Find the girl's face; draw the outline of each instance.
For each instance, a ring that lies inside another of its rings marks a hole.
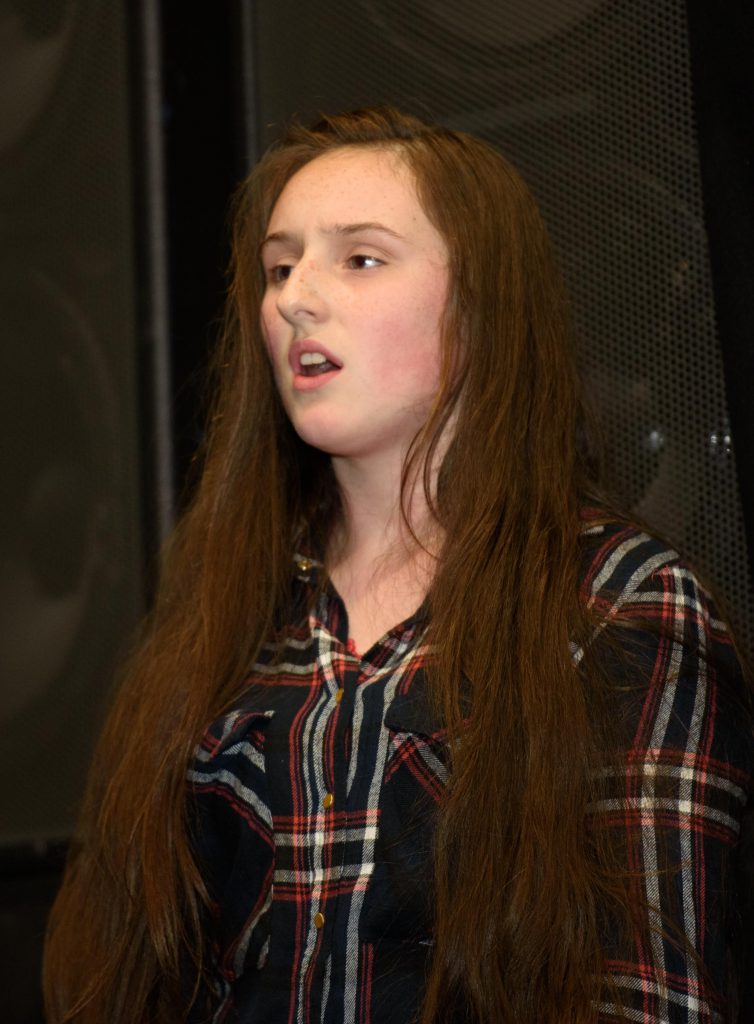
[[[355,458],[394,454],[401,458],[426,417],[439,385],[440,327],[448,289],[447,246],[422,209],[410,170],[394,152],[356,147],[334,151],[309,162],[289,180],[273,209],[261,255],[267,282],[261,310],[262,326],[282,401],[296,431],[304,441],[332,455]]]

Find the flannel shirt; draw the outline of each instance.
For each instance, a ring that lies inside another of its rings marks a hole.
[[[214,905],[208,926],[216,995],[201,1020],[286,1024],[406,1024],[416,1018],[432,944],[432,893],[430,863],[433,816],[447,778],[442,733],[423,696],[427,624],[421,612],[394,628],[362,656],[349,643],[345,610],[333,588],[321,589],[313,607],[317,567],[305,559],[298,562],[299,614],[293,615],[283,648],[268,645],[262,652],[235,707],[208,728],[189,769],[197,858]],[[753,789],[754,747],[749,719],[737,709],[743,685],[728,632],[694,575],[670,548],[630,525],[584,525],[583,600],[609,619],[619,619],[642,685],[621,689],[631,737],[625,768],[590,815],[597,826],[623,830],[645,903],[667,915],[687,939],[695,954],[683,953],[655,932],[625,949],[605,935],[606,964],[632,1020],[652,1024],[706,1024],[727,1019],[729,881],[731,857]],[[615,1008],[604,994],[595,1004],[600,1022],[615,1020]],[[669,874],[662,868],[668,859],[677,867]],[[585,652],[571,648],[576,664]]]

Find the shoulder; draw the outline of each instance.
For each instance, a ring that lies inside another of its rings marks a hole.
[[[677,569],[683,565],[681,557],[673,547],[637,525],[623,520],[599,518],[596,512],[589,510],[582,514],[581,532],[582,550],[582,569],[580,582],[582,594],[588,601],[605,600],[611,594],[618,603],[627,600],[649,580],[664,571]]]
[[[590,620],[588,641],[574,652],[577,663],[583,658],[602,670],[616,686],[616,705],[621,708],[630,727],[632,756],[669,757],[688,765],[700,752],[736,777],[739,786],[751,793],[754,768],[754,727],[752,723],[752,692],[736,652],[732,634],[714,599],[693,568],[669,544],[628,521],[584,520],[581,595]]]
[[[584,513],[582,521],[582,557],[579,587],[584,605],[598,623],[605,625],[613,621],[622,625],[643,624],[650,632],[692,644],[696,649],[728,651],[733,659],[733,642],[729,628],[708,589],[697,573],[671,545],[637,525],[627,521],[597,518],[596,514]]]

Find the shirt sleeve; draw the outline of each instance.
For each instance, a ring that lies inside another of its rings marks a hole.
[[[650,1024],[701,1024],[733,1020],[736,987],[731,965],[731,924],[736,901],[734,864],[736,847],[751,806],[754,745],[747,689],[728,629],[695,574],[675,554],[645,534],[627,532],[605,548],[589,581],[591,603],[605,623],[590,655],[610,661],[609,676],[619,681],[612,699],[627,743],[622,767],[605,772],[611,778],[590,812],[593,827],[611,829],[630,874],[631,898],[638,920],[630,940],[608,933],[605,943],[607,979],[599,1009],[601,1023],[624,1019]],[[625,1006],[626,1018],[620,1016],[616,1003]]]

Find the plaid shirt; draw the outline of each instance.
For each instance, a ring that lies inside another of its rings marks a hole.
[[[432,938],[430,854],[433,814],[447,778],[442,735],[423,698],[426,624],[420,613],[396,627],[360,657],[348,641],[346,613],[338,596],[328,588],[307,613],[293,617],[284,648],[264,649],[235,708],[211,725],[199,747],[189,774],[195,812],[197,856],[214,903],[210,929],[217,994],[207,1019],[276,1024],[408,1024],[418,1011]],[[728,634],[695,577],[672,550],[628,525],[587,525],[582,593],[604,616],[622,618],[644,681],[628,700],[631,742],[626,767],[591,817],[601,827],[624,830],[646,904],[662,909],[686,937],[697,956],[683,954],[659,936],[634,943],[629,956],[606,937],[607,966],[634,1021],[706,1024],[725,1019],[725,1006],[714,993],[725,993],[728,968],[726,878],[754,774],[754,743],[746,717],[736,712],[735,690],[742,685]],[[298,572],[302,608],[311,597],[317,568],[301,559]],[[614,1007],[608,1001],[599,1005],[599,1021],[614,1020]],[[633,620],[658,624],[659,632],[631,626]],[[669,874],[661,869],[668,859],[679,868]]]

